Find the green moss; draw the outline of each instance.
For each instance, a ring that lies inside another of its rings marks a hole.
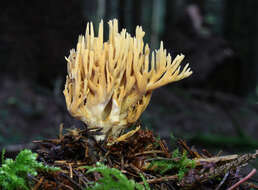
[[[87,173],[97,172],[101,174],[103,177],[99,179],[96,183],[93,183],[91,187],[87,188],[87,190],[111,190],[109,189],[116,190],[121,190],[119,189],[128,190],[150,190],[150,188],[143,175],[141,175],[144,185],[137,183],[133,180],[129,180],[122,172],[117,169],[108,167],[103,164],[98,162],[95,167],[89,166],[85,166],[81,168],[86,168],[88,169]]]
[[[187,152],[185,151],[181,154],[178,149],[175,149],[172,154],[172,155],[171,159],[166,159],[162,158],[152,161],[149,167],[150,168],[154,168],[155,172],[161,172],[159,173],[163,175],[169,171],[174,170],[177,174],[180,181],[184,176],[187,171],[191,168],[195,168],[195,164],[194,160],[188,159],[187,156]]]
[[[29,188],[29,183],[27,179],[27,175],[35,176],[37,175],[37,171],[41,170],[48,171],[55,171],[59,170],[59,168],[49,167],[50,166],[45,166],[41,163],[36,161],[37,155],[36,153],[32,153],[31,150],[29,150],[25,149],[18,154],[15,160],[11,159],[4,159],[4,155],[5,151],[2,152],[2,165],[0,168],[0,187],[4,190],[17,190],[15,189],[24,190],[28,190]]]

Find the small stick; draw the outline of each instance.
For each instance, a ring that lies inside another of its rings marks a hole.
[[[202,152],[206,155],[204,156],[211,157],[213,156],[205,149],[202,149]]]
[[[40,186],[42,183],[44,179],[44,177],[41,177],[39,181],[37,183],[32,189],[33,190],[37,190]]]
[[[65,184],[61,183],[58,184],[69,189],[70,190],[75,190],[73,188]]]
[[[217,186],[215,190],[219,190],[226,180],[229,174],[229,172],[227,172],[224,176],[222,180],[218,186]]]
[[[194,158],[201,158],[201,157],[196,151],[192,151],[187,145],[186,142],[180,139],[179,138],[178,143],[185,149],[186,149],[189,154]]]
[[[124,170],[124,157],[122,153],[121,158],[121,164],[120,169],[123,170]]]
[[[68,176],[63,173],[59,174],[64,177],[68,180],[79,189],[82,190],[84,189],[80,186],[82,185],[80,185]],[[69,187],[72,189],[74,188]],[[65,185],[66,187],[68,186],[66,185]]]
[[[243,183],[253,176],[256,172],[256,169],[253,169],[247,176],[243,178],[239,181],[229,188],[226,190],[232,190],[239,186],[239,185]]]
[[[194,159],[197,165],[202,165],[202,162],[210,162],[214,163],[221,162],[227,162],[232,161],[238,158],[240,156],[236,154],[233,155],[223,156],[216,157],[206,158],[204,158]]]
[[[69,165],[69,168],[70,178],[73,178],[73,171],[71,163],[67,164]]]
[[[79,185],[81,181],[88,189],[88,183],[90,183],[90,181],[85,177],[87,176],[85,176],[80,172],[73,169],[73,171],[77,176],[79,179]]]
[[[166,152],[159,150],[153,150],[149,151],[146,151],[138,153],[135,153],[133,156],[135,157],[140,155],[151,154],[157,154],[158,153],[163,154],[161,153],[166,154],[168,154]]]
[[[166,145],[164,140],[160,140],[159,143],[160,146],[164,154],[165,154],[169,159],[170,155],[168,151],[168,149]]]
[[[59,138],[61,142],[63,139],[63,123],[61,123],[59,129]]]
[[[178,176],[177,175],[173,175],[171,176],[167,176],[153,179],[147,180],[145,181],[148,183],[157,183],[166,181],[178,179]],[[143,184],[145,182],[140,182],[140,184]]]
[[[133,164],[131,163],[130,162],[129,166],[138,173],[139,173],[143,172]]]

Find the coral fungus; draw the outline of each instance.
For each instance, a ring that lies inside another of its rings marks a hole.
[[[109,26],[109,38],[107,42],[103,42],[103,21],[100,21],[98,35],[94,36],[93,23],[87,23],[86,34],[79,36],[76,50],[72,49],[68,58],[66,58],[68,71],[64,92],[67,108],[71,115],[81,120],[90,127],[97,127],[101,128],[104,135],[117,137],[126,128],[138,120],[140,116],[147,106],[150,100],[151,96],[153,90],[169,83],[177,81],[190,76],[192,72],[187,64],[181,71],[180,65],[185,55],[177,55],[173,61],[171,57],[163,47],[163,42],[160,43],[160,49],[153,52],[150,58],[150,50],[148,44],[144,45],[143,38],[145,33],[140,26],[136,26],[136,33],[134,38],[124,28],[120,33],[118,30],[118,21],[115,19],[108,22]]]

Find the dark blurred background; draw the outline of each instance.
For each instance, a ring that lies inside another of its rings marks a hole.
[[[125,27],[133,36],[136,25],[141,25],[146,33],[145,40],[152,49],[159,48],[159,44],[162,39],[166,49],[174,56],[180,53],[186,54],[184,64],[189,62],[194,74],[189,78],[179,82],[171,84],[155,91],[151,102],[141,119],[145,126],[152,129],[162,137],[169,139],[171,133],[178,137],[186,139],[189,143],[199,147],[206,147],[216,151],[222,149],[233,151],[252,150],[258,147],[258,108],[256,103],[258,99],[258,90],[257,86],[258,78],[258,57],[257,53],[258,45],[258,1],[252,0],[109,0],[52,0],[38,1],[32,0],[20,1],[11,0],[1,3],[0,14],[0,147],[28,143],[36,139],[57,137],[60,123],[64,123],[65,128],[83,125],[69,116],[66,109],[62,93],[66,72],[66,62],[64,57],[69,55],[69,50],[76,47],[78,35],[84,33],[87,21],[92,21],[96,27],[101,18],[105,23],[105,34],[107,35],[107,21],[114,18],[119,20],[120,29]]]

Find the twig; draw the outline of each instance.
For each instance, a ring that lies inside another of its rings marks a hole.
[[[243,178],[239,181],[229,188],[226,190],[232,190],[239,186],[239,185],[243,183],[253,176],[256,172],[256,169],[253,169],[247,176]]]
[[[179,138],[178,143],[186,150],[187,150],[188,153],[194,158],[200,158],[201,157],[196,151],[192,151],[187,145],[186,142],[180,139]]]
[[[215,157],[207,158],[203,158],[195,159],[195,163],[198,165],[202,165],[203,162],[210,162],[214,163],[221,162],[227,162],[232,161],[238,158],[240,156],[236,154],[233,155],[223,156]]]
[[[258,150],[256,150],[256,152],[252,154],[251,153],[242,155],[233,154],[235,155],[222,156],[209,158],[203,158],[195,159],[196,165],[202,165],[202,162],[210,162],[214,163],[223,162],[234,163],[235,161],[234,167],[239,166],[244,164],[248,162],[249,160],[254,159],[258,156]]]
[[[59,137],[60,141],[62,141],[64,137],[63,136],[63,125],[64,127],[63,123],[61,123],[59,129]]]
[[[143,172],[134,165],[134,164],[130,163],[129,166],[138,173],[139,173]]]
[[[58,185],[65,187],[70,190],[75,190],[73,188],[67,185],[60,182],[59,181]],[[57,187],[57,189],[58,189],[58,188]]]
[[[86,176],[84,176],[81,172],[77,171],[74,169],[73,170],[73,171],[77,176],[79,180],[79,182],[82,182],[88,189],[88,185],[90,182],[91,181],[87,179]]]
[[[41,177],[40,180],[38,180],[37,184],[31,189],[33,190],[37,190],[40,186],[42,183],[44,179],[44,177]]]
[[[73,171],[71,163],[69,163],[68,165],[69,167],[69,171],[70,177],[72,180],[73,176]]]
[[[229,172],[227,172],[224,176],[222,180],[218,186],[217,186],[215,190],[219,190],[226,180],[229,174]]]
[[[121,161],[119,162],[121,162],[121,166],[120,167],[122,171],[124,168],[124,157],[122,153],[121,157]]]
[[[67,179],[74,185],[79,189],[82,190],[84,189],[76,182],[68,176],[63,173],[59,174],[61,175]]]
[[[96,147],[98,147],[103,153],[107,153],[107,150],[103,147],[100,145],[99,144],[95,138],[91,138],[95,143]]]
[[[166,156],[166,157],[170,158],[168,157],[171,157],[167,146],[166,145],[165,141],[164,140],[160,140],[159,143],[160,146],[163,152]]]
[[[212,157],[212,156],[206,149],[202,149],[203,154],[207,157]]]
[[[161,153],[166,154],[168,154],[166,152],[159,150],[153,150],[149,151],[146,151],[138,153],[135,153],[133,156],[135,157],[140,155],[151,154],[157,154],[158,153],[163,154]]]
[[[167,176],[153,179],[147,180],[145,181],[148,183],[157,183],[171,180],[175,180],[179,178],[178,177],[177,175],[173,175],[171,176]],[[145,182],[140,182],[140,184],[143,184]]]

